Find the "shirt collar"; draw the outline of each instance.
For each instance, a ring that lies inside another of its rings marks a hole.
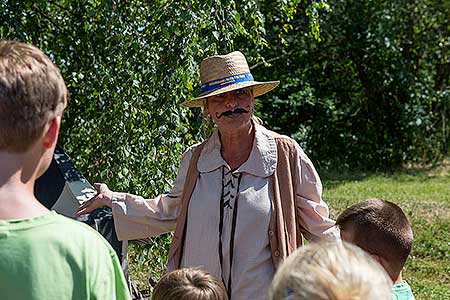
[[[272,175],[276,169],[277,157],[277,148],[276,143],[270,131],[264,128],[263,126],[255,124],[255,136],[251,152],[247,161],[242,164],[235,172],[245,172],[260,177],[267,177]],[[221,156],[221,144],[218,130],[215,130],[211,137],[207,141],[201,152],[197,165],[199,172],[203,173],[210,172],[222,166],[228,166],[228,165]]]

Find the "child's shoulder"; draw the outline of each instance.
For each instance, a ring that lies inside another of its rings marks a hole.
[[[101,235],[101,234],[88,225],[61,215],[54,211],[51,211],[45,218],[45,222],[36,223],[34,227],[41,237],[53,242],[70,247],[82,247],[90,244],[93,247],[105,247],[109,249],[109,244]]]
[[[55,212],[54,214],[55,216],[55,223],[60,225],[61,230],[66,231],[69,233],[73,233],[75,235],[79,235],[84,237],[95,238],[93,239],[100,238],[103,240],[103,238],[100,233],[88,225],[84,223],[64,216]]]
[[[102,248],[111,252],[111,248],[106,240],[94,229],[83,223],[63,216],[54,211],[51,211],[46,214],[27,218],[0,222],[0,230],[11,245],[19,241],[22,243],[27,244],[32,248],[47,249],[45,248],[60,249],[65,249],[78,252],[78,249],[85,248],[89,249],[96,248]],[[45,241],[45,243],[40,243],[36,244],[37,241]]]

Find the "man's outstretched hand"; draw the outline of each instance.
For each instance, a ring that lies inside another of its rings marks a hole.
[[[111,207],[112,200],[112,196],[113,192],[110,190],[106,184],[95,183],[94,186],[96,189],[98,193],[96,196],[82,203],[75,214],[78,216],[91,212],[96,209],[100,207],[105,206]]]

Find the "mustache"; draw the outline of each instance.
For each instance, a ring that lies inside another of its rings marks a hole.
[[[234,114],[250,113],[250,109],[247,110],[243,108],[237,108],[233,110],[228,110],[221,113],[216,113],[216,117],[219,119],[220,119],[224,116],[230,116]]]

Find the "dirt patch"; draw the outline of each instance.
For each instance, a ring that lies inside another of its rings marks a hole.
[[[450,175],[450,159],[446,159],[437,164],[420,164],[416,163],[412,164],[411,163],[407,164],[404,165],[404,169],[408,172],[412,171],[413,172],[417,171],[422,172],[424,172],[429,177],[449,177]]]
[[[437,218],[450,220],[450,206],[444,203],[438,202],[422,202],[420,203],[402,203],[401,206],[409,218],[413,218],[415,219],[420,218],[431,222]]]

